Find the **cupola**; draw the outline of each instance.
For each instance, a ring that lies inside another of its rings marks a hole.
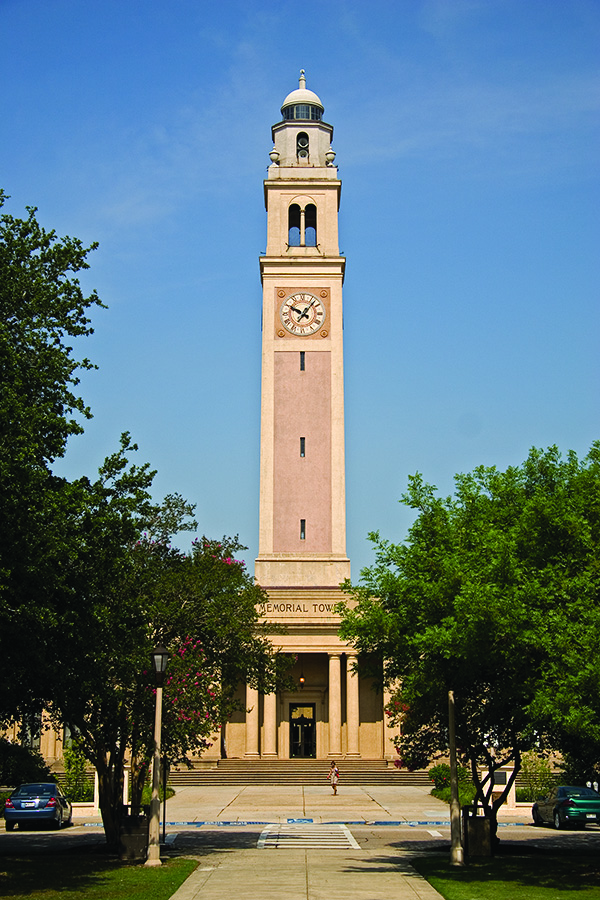
[[[284,120],[314,121],[321,121],[324,110],[324,107],[318,95],[306,88],[305,70],[301,70],[299,80],[299,88],[288,94],[283,103],[281,109],[282,116]]]

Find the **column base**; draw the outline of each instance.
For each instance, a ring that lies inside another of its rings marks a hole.
[[[247,752],[244,754],[244,758],[249,759],[260,759],[260,754],[257,752]]]
[[[347,759],[358,759],[362,758],[360,753],[358,752],[349,752],[345,754],[344,758]]]
[[[277,753],[275,752],[265,752],[261,755],[261,759],[277,759],[279,758]]]

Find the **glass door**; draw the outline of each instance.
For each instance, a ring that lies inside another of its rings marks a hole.
[[[290,704],[290,758],[316,758],[316,735],[315,704]]]

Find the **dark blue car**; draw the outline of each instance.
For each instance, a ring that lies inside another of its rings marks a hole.
[[[63,824],[70,825],[72,820],[72,806],[56,783],[33,783],[20,785],[5,802],[4,814],[6,831],[12,831],[17,823],[21,826],[31,823],[41,823],[46,822],[57,829],[61,828]]]

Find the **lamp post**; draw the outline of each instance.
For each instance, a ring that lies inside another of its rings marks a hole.
[[[153,770],[152,795],[150,810],[148,857],[145,866],[161,866],[160,853],[160,808],[159,791],[162,717],[162,695],[165,674],[170,654],[164,646],[158,645],[151,654],[155,674],[156,688]]]
[[[455,728],[455,706],[454,693],[451,689],[448,693],[449,727],[450,780],[451,794],[450,808],[451,824],[451,850],[450,859],[451,865],[460,866],[464,865],[464,856],[461,838],[460,806],[459,799]]]

